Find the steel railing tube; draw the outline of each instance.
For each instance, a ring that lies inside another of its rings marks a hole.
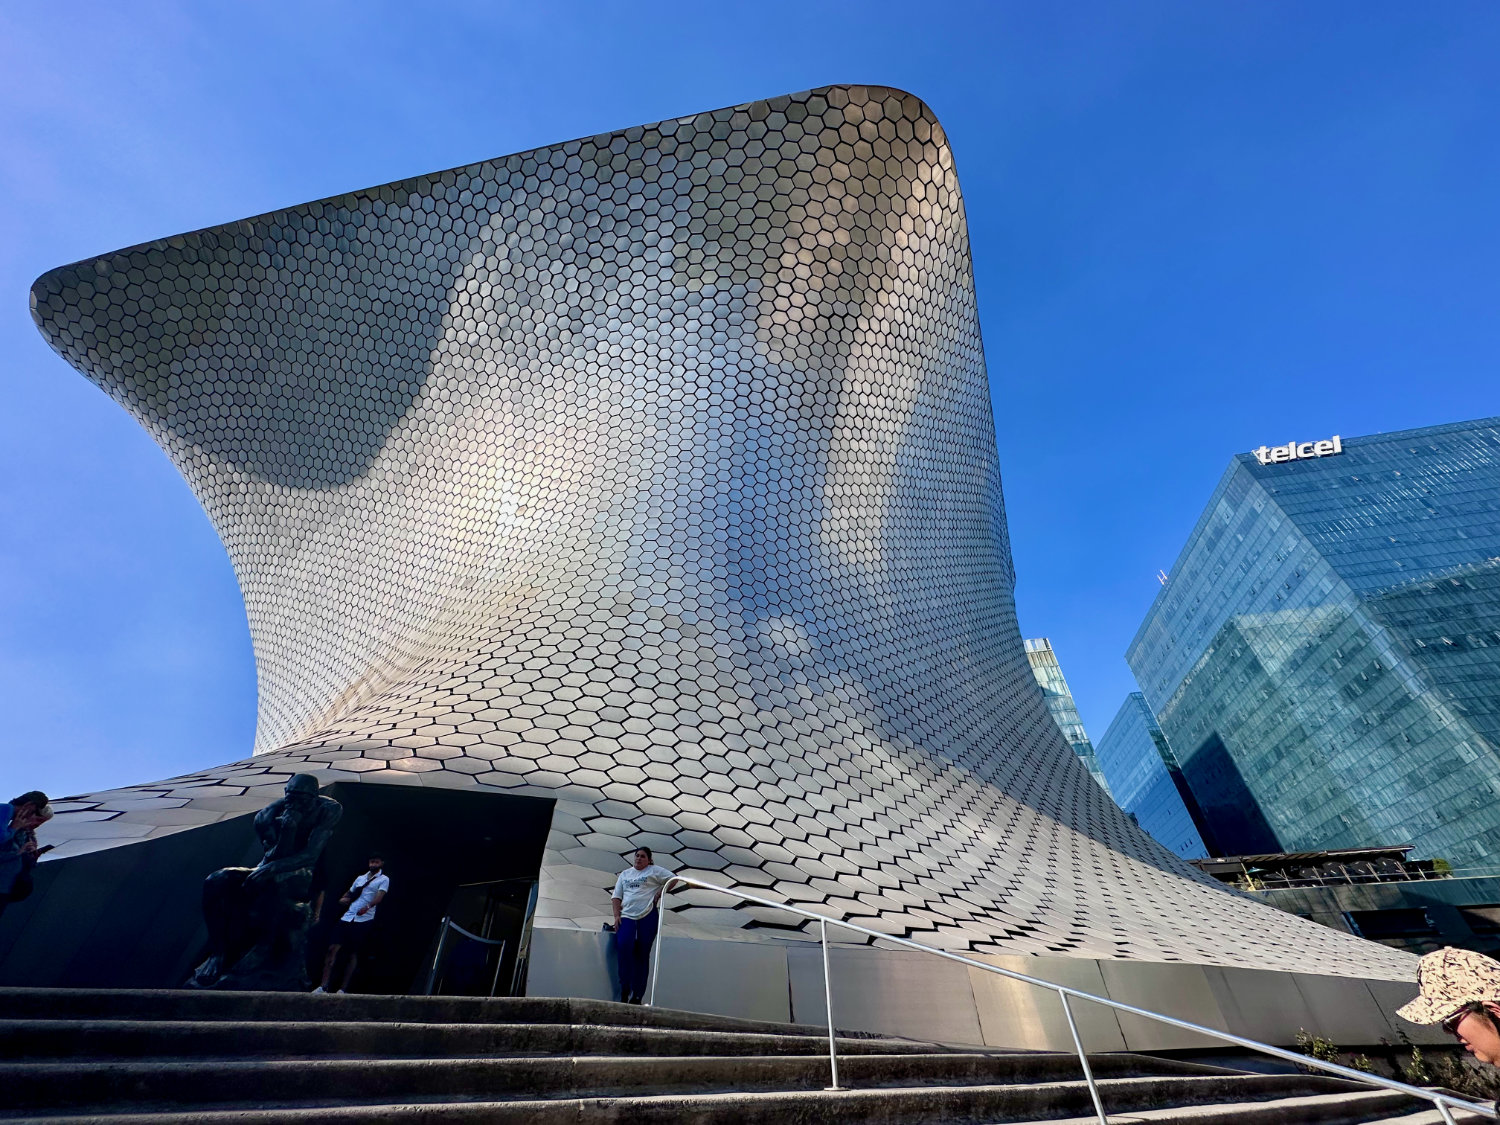
[[[820,918],[820,939],[825,989],[825,1002],[828,1030],[831,1083],[827,1090],[840,1090],[836,1050],[836,1035],[832,999],[831,976],[827,934],[827,920]]]
[[[646,1006],[654,1006],[656,988],[659,976],[661,949],[664,942],[665,921],[667,914],[666,907],[659,902],[657,909],[659,914],[658,930],[653,947],[649,989],[647,998],[645,1002]],[[670,879],[663,885],[662,898],[670,891],[674,884],[680,883],[689,885],[687,880],[679,878]]]
[[[448,939],[451,916],[445,916],[441,924],[439,938],[427,979],[425,993],[433,996],[442,963],[443,955]]]
[[[1109,1125],[1100,1096],[1072,1010],[1067,993],[1059,988],[1058,993],[1067,1024],[1080,1059],[1084,1076],[1100,1125]]]

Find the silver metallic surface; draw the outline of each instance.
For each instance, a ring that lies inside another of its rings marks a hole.
[[[787,981],[787,947],[781,944],[757,941],[705,941],[668,935],[658,940],[652,954],[658,958],[651,977],[651,1003],[656,1006],[746,1018],[784,1022],[791,1020],[790,997]]]
[[[1108,995],[1113,999],[1136,1008],[1171,1016],[1191,1024],[1225,1030],[1228,1025],[1202,967],[1132,962],[1105,962],[1100,965]],[[1154,1048],[1212,1048],[1217,1044],[1211,1039],[1120,1010],[1117,1017],[1128,1050],[1140,1050],[1145,1043],[1153,1044]]]
[[[611,933],[552,928],[533,930],[531,959],[526,984],[526,995],[612,1000],[619,999],[620,989]]]
[[[845,1030],[876,1031],[890,1028],[893,1015],[898,1013],[903,1036],[958,1045],[983,1043],[968,973],[961,967],[923,954],[887,950],[874,957],[868,949],[848,946],[850,936],[834,930],[830,936],[829,960],[831,989],[837,1025]],[[805,1023],[826,1024],[828,995],[819,948],[791,949],[787,962],[794,1007]]]
[[[985,971],[970,970],[970,981],[984,1044],[995,1046],[1065,1051],[1073,1049],[1070,1031],[1054,993]],[[1097,995],[1110,995],[1097,961],[1079,958],[1070,959],[988,955],[976,958],[1007,969]],[[1072,1014],[1087,1051],[1125,1051],[1126,1044],[1114,1011],[1106,1006],[1083,1003]],[[1179,965],[1180,970],[1189,971],[1195,967]]]
[[[573,141],[174,237],[50,272],[33,286],[34,317],[52,346],[138,418],[178,465],[221,533],[245,596],[261,688],[256,757],[183,777],[61,802],[49,832],[63,856],[182,830],[260,808],[294,770],[334,780],[485,788],[557,799],[535,925],[599,931],[623,853],[647,843],[666,865],[953,949],[1276,967],[1409,979],[1413,959],[1230,895],[1140,833],[1089,779],[1040,703],[1021,644],[962,199],[947,138],[926,105],[899,90],[839,86]],[[676,934],[754,937],[771,914],[689,892],[673,903]]]

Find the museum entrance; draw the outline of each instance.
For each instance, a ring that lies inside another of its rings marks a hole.
[[[537,883],[554,801],[499,793],[400,785],[338,782],[322,791],[342,803],[344,813],[319,863],[313,885],[318,921],[309,946],[309,971],[315,983],[321,974],[324,956],[343,910],[337,900],[366,869],[369,856],[379,854],[390,882],[350,985],[351,992],[410,993],[518,994],[524,990],[527,951]]]
[[[433,995],[505,996],[523,994],[532,918],[537,900],[538,881],[534,879],[509,879],[461,887],[456,891],[434,939],[428,974],[422,992]]]

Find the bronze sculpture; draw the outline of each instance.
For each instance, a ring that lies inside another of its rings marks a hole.
[[[188,981],[190,987],[208,989],[294,991],[307,989],[305,945],[311,918],[309,902],[314,867],[342,814],[341,804],[320,794],[315,776],[297,773],[288,780],[283,797],[255,814],[254,825],[265,854],[256,868],[226,867],[206,877],[202,902],[208,931],[208,956]]]

